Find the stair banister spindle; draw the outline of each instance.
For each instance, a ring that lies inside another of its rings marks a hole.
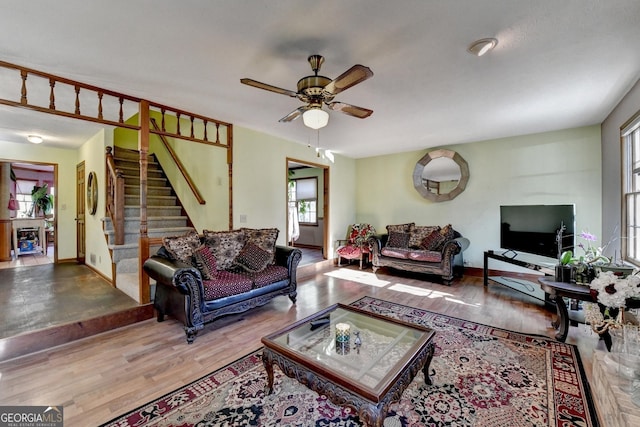
[[[220,143],[219,132],[219,128],[220,124],[218,123],[216,123],[216,143]]]
[[[52,78],[49,79],[50,91],[50,101],[49,108],[53,110],[55,110],[56,109],[55,104],[55,95],[54,90],[56,81]]]
[[[21,70],[21,77],[22,81],[21,92],[21,104],[28,104],[27,93],[27,88],[26,84],[27,76],[27,71],[25,70]]]
[[[103,92],[100,91],[96,94],[98,94],[98,119],[102,120],[103,118],[103,105],[102,107]]]
[[[76,115],[80,115],[81,114],[80,105],[79,95],[80,91],[80,87],[79,85],[75,85],[75,95],[76,93],[75,100],[75,113]]]
[[[124,100],[122,96],[120,97],[119,98],[119,122],[122,123],[124,122],[123,113],[123,102]]]
[[[193,138],[195,137],[194,132],[194,117],[192,114],[190,117],[191,126],[190,133],[191,138]]]
[[[176,121],[177,125],[176,132],[177,135],[181,135],[180,123],[180,119],[181,115],[180,112],[177,112],[176,115],[177,120]]]
[[[205,118],[205,120],[203,120],[204,126],[204,141],[208,142],[207,129],[208,122]]]

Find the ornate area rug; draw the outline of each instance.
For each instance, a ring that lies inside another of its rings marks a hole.
[[[398,402],[393,404],[384,423],[384,427],[417,426],[582,426],[597,426],[598,422],[579,354],[575,347],[544,337],[521,334],[365,296],[351,305],[367,310],[429,327],[435,330],[435,355],[431,364],[432,386],[425,385],[423,374],[419,373]],[[274,395],[265,395],[266,375],[258,350],[196,381],[109,422],[105,426],[303,426],[361,426],[360,422],[353,410],[336,405],[275,369]]]

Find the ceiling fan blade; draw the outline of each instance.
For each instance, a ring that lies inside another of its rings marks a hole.
[[[243,78],[239,81],[244,84],[258,88],[277,93],[285,95],[292,97],[296,97],[297,93],[293,91],[281,88],[271,85],[256,81],[252,79]]]
[[[359,118],[363,119],[369,117],[374,111],[369,109],[339,102],[331,102],[326,104],[331,110],[338,111]]]
[[[310,107],[306,106],[302,106],[293,111],[279,120],[279,122],[290,122],[296,119],[301,116],[304,111],[305,111]]]
[[[373,72],[367,67],[358,64],[353,66],[348,70],[325,86],[323,91],[333,95],[337,94],[373,76]]]

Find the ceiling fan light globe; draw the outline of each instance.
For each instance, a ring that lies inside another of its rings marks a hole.
[[[329,118],[329,114],[325,111],[319,108],[313,108],[306,110],[303,114],[303,119],[304,125],[310,128],[315,129],[319,129],[325,127],[328,123]]]

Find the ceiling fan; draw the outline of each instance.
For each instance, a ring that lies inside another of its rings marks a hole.
[[[327,125],[329,115],[322,107],[324,103],[329,109],[363,119],[371,115],[373,110],[344,103],[333,101],[334,97],[341,92],[373,76],[373,72],[369,68],[362,65],[355,65],[333,80],[318,74],[325,57],[320,55],[310,55],[308,59],[314,74],[300,79],[297,84],[297,92],[281,88],[246,78],[241,79],[241,83],[262,89],[296,98],[306,103],[306,105],[299,107],[279,120],[281,122],[291,122],[302,115],[305,126],[315,129],[319,129]]]

